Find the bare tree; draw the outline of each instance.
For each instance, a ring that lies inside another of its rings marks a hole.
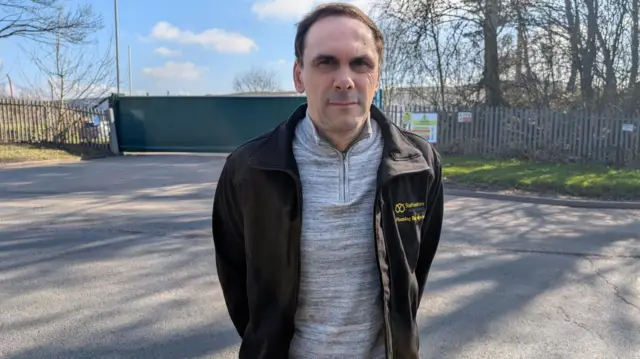
[[[383,82],[388,86],[388,79],[392,79],[398,88],[393,95],[400,102],[406,103],[408,99],[427,106],[446,107],[452,105],[461,105],[470,98],[469,93],[473,83],[481,82],[476,78],[482,74],[482,62],[475,61],[481,53],[475,43],[472,33],[481,27],[481,21],[459,21],[460,11],[455,11],[449,1],[379,0],[376,7],[375,19],[385,35],[385,63],[383,67]]]
[[[98,14],[94,13],[92,5],[79,5],[73,9],[66,8],[61,0],[0,0],[0,38],[21,37],[41,42],[54,42],[59,38],[68,43],[80,43],[86,40],[87,36],[103,26],[102,17]]]
[[[409,69],[407,56],[408,52],[404,49],[407,45],[405,34],[406,28],[401,21],[394,17],[388,16],[390,4],[380,2],[374,4],[371,10],[372,16],[380,29],[384,33],[385,41],[384,57],[381,59],[380,78],[380,87],[382,90],[383,107],[387,107],[391,105],[398,94],[407,83],[409,78]]]
[[[253,67],[249,70],[236,76],[233,81],[233,88],[234,92],[239,93],[264,92],[272,92],[281,91],[277,80],[277,73],[273,70],[265,68]]]
[[[68,133],[68,129],[86,120],[68,108],[73,107],[87,107],[97,104],[105,95],[109,93],[115,84],[111,41],[107,44],[101,44],[90,36],[85,37],[92,43],[81,43],[70,40],[64,36],[64,31],[60,30],[51,42],[41,42],[39,47],[28,51],[23,48],[39,71],[39,75],[43,76],[45,81],[39,76],[34,80],[24,76],[26,82],[30,84],[33,93],[40,98],[50,98],[56,110],[51,123],[55,138],[63,143]],[[61,23],[65,21],[64,8],[59,8],[59,19]]]
[[[29,52],[32,61],[39,71],[47,79],[49,94],[45,95],[41,93],[41,97],[48,97],[59,103],[61,107],[65,107],[65,101],[71,100],[79,102],[85,101],[91,98],[101,98],[110,92],[116,82],[113,72],[114,61],[111,50],[111,41],[105,46],[105,50],[86,44],[67,43],[63,41],[63,37],[59,36],[52,44],[42,44],[38,50]],[[42,84],[31,84],[35,92],[42,92]]]

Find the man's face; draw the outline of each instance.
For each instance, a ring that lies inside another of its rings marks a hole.
[[[294,82],[298,93],[306,92],[309,114],[316,124],[324,130],[336,134],[352,132],[367,119],[370,107],[379,82],[379,61],[372,32],[366,25],[359,21],[348,17],[327,17],[316,22],[307,33],[302,64],[294,63]]]

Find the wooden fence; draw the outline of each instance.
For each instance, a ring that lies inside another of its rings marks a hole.
[[[82,108],[61,107],[57,104],[45,101],[38,101],[4,98],[0,98],[0,143],[21,144],[51,144],[59,146],[89,147],[95,149],[109,151],[110,135],[110,127],[104,111]]]
[[[390,107],[384,111],[397,123],[407,128],[407,122],[402,121],[402,116],[408,112],[417,113],[437,113],[436,145],[443,154],[475,155],[486,157],[508,157],[562,163],[596,163],[634,167],[640,166],[640,113],[634,116],[611,113],[594,114],[577,111],[565,111],[545,109],[527,109],[484,107],[444,111],[418,107]]]

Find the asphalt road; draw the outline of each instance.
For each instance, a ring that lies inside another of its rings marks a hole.
[[[155,155],[118,158],[52,166],[0,169],[0,359],[78,358],[236,358],[238,338],[228,319],[215,273],[214,250],[210,234],[210,212],[215,183],[224,158],[211,156]],[[442,243],[433,266],[420,312],[422,358],[527,359],[640,358],[640,211],[588,210],[452,197],[446,200],[446,220]]]

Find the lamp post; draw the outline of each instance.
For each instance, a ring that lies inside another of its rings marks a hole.
[[[117,0],[114,0],[114,6],[115,28],[115,44],[116,66],[116,70],[117,92],[119,95],[120,91],[120,80],[119,57],[119,47],[118,24],[118,11]]]
[[[131,59],[131,48],[129,45],[128,50],[128,68],[129,86],[129,94],[131,97],[132,93],[132,78]]]

